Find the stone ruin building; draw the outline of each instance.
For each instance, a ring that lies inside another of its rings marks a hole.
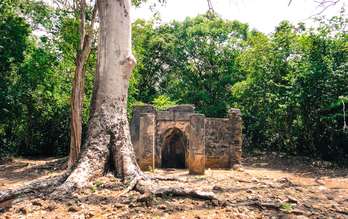
[[[133,113],[130,128],[131,138],[140,168],[144,171],[149,171],[149,167],[154,168],[188,168],[190,174],[196,174],[203,175],[205,168],[218,169],[225,169],[241,163],[242,127],[242,117],[239,109],[231,108],[228,112],[228,118],[207,118],[202,114],[195,114],[194,109],[194,105],[174,105],[162,111],[157,111],[155,106],[149,105],[137,105],[133,107]]]

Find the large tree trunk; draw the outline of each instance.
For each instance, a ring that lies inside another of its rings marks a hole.
[[[62,186],[57,189],[57,194],[63,192],[68,192],[71,188],[83,186],[92,178],[102,175],[109,160],[111,155],[115,165],[117,176],[123,178],[125,183],[135,178],[143,175],[137,164],[130,137],[128,123],[126,115],[127,97],[129,82],[132,70],[136,63],[131,51],[131,20],[130,18],[131,0],[99,0],[98,5],[100,22],[98,50],[98,58],[91,104],[90,109],[90,116],[88,126],[87,137],[78,160],[78,165]]]

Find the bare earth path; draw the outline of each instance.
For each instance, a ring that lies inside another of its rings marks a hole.
[[[154,181],[157,185],[179,186],[190,188],[202,187],[207,191],[212,191],[225,201],[222,206],[216,201],[209,201],[200,199],[166,195],[159,197],[154,197],[150,194],[143,195],[137,192],[133,191],[117,199],[115,197],[125,189],[124,185],[110,173],[89,183],[87,187],[75,193],[54,200],[49,198],[49,193],[42,191],[20,196],[18,198],[0,203],[0,218],[156,218],[310,218],[348,218],[348,169],[338,168],[326,162],[315,162],[303,157],[292,157],[273,152],[262,155],[248,155],[243,158],[243,171],[233,170],[206,170],[205,176],[194,176],[188,175],[188,170],[179,170],[169,171],[161,169],[155,169],[156,174],[167,176],[174,176],[187,180],[184,182]],[[64,172],[62,167],[67,158],[37,158],[35,159],[16,159],[1,161],[0,166],[0,190],[28,185],[31,181],[55,176]]]

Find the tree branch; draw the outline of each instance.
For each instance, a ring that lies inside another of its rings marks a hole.
[[[95,76],[87,67],[86,69],[94,78]]]
[[[85,56],[91,49],[91,42],[93,37],[94,27],[95,22],[97,13],[97,0],[96,2],[93,11],[92,18],[90,24],[90,26],[88,32],[87,38],[85,40],[85,44],[83,50],[83,55]]]
[[[209,9],[208,10],[214,13],[215,13],[214,9],[213,8],[213,3],[212,5],[211,0],[207,0],[208,5]]]

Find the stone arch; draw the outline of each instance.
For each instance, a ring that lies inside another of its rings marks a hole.
[[[164,132],[162,133],[161,138],[162,142],[161,147],[161,167],[164,168],[180,168],[182,169],[187,168],[188,146],[188,139],[183,131],[176,127],[172,127],[174,128],[169,128]]]

